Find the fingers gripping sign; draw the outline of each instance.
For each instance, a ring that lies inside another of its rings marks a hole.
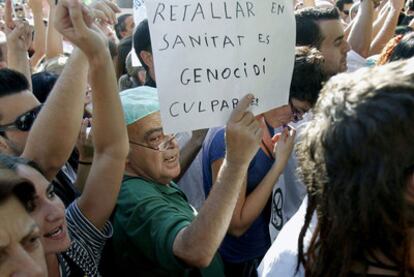
[[[258,149],[262,135],[262,131],[259,122],[248,109],[254,97],[253,95],[249,94],[244,97],[241,100],[233,111],[226,126],[226,144],[227,146],[226,159],[231,162],[243,165],[248,165]]]

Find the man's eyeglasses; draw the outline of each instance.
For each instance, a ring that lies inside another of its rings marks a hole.
[[[176,134],[172,134],[170,135],[164,135],[160,140],[162,141],[157,145],[151,145],[135,142],[130,140],[129,143],[143,147],[149,149],[162,152],[166,151],[169,147],[171,143],[176,136]]]
[[[293,122],[298,122],[303,119],[303,114],[306,112],[299,110],[301,109],[296,108],[290,99],[289,100],[289,105],[292,112],[293,118]]]
[[[40,105],[24,113],[17,117],[15,121],[11,123],[3,125],[0,125],[0,132],[3,132],[8,130],[12,130],[29,131],[31,128],[37,116],[41,109],[42,105]]]

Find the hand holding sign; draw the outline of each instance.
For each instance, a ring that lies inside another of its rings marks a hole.
[[[252,111],[256,114],[264,112],[287,103],[294,60],[295,34],[295,21],[292,0],[262,0],[258,1],[240,0],[190,1],[174,0],[154,0],[145,2],[150,30],[152,51],[154,57],[155,73],[160,99],[161,115],[165,132],[176,132],[224,125],[231,112],[246,91],[254,91],[256,98]]]
[[[294,146],[295,139],[296,133],[296,129],[290,126],[285,126],[282,132],[283,133],[278,134],[278,136],[274,135],[277,137],[277,141],[274,147],[274,155],[276,159],[277,166],[282,170],[284,169],[287,163]],[[274,142],[274,139],[271,140]]]
[[[247,165],[249,164],[251,160],[258,150],[260,141],[262,136],[262,130],[259,122],[250,111],[247,111],[254,97],[250,94],[243,97],[236,107],[232,112],[226,127],[226,160],[234,164]]]

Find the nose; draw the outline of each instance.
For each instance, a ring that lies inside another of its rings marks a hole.
[[[9,276],[16,277],[47,277],[46,267],[44,263],[43,266],[38,263],[45,261],[35,261],[24,248],[20,246],[14,255],[13,260],[14,258],[13,266],[15,271]],[[43,253],[38,256],[42,257]]]
[[[45,203],[43,208],[46,215],[45,217],[47,222],[53,222],[61,219],[63,215],[61,209],[55,205],[50,201],[47,201],[47,203]]]

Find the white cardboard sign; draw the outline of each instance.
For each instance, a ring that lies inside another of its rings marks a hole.
[[[248,93],[252,93],[257,97],[252,104],[252,111],[257,114],[287,103],[294,61],[294,51],[296,35],[292,0],[282,0],[272,1],[268,0],[248,1],[220,0],[201,1],[187,0],[146,0],[146,4],[154,58],[156,79],[159,94],[164,131],[170,133],[224,125],[233,109],[241,97]]]

